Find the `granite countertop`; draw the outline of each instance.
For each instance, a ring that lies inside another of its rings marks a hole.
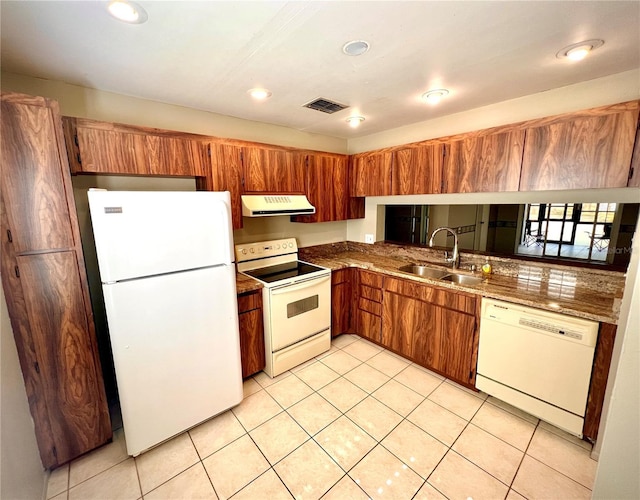
[[[339,251],[332,252],[306,252],[302,260],[335,270],[350,267],[362,268],[396,277],[496,299],[601,322],[617,324],[625,277],[620,273],[614,273],[611,278],[600,270],[602,281],[607,281],[606,286],[599,286],[597,272],[595,283],[590,272],[571,267],[564,269],[559,266],[549,269],[543,268],[527,261],[512,264],[511,275],[490,274],[479,285],[463,285],[422,277],[399,271],[399,267],[407,264],[409,260],[387,255],[381,255],[360,251]],[[461,269],[454,272],[483,277],[482,273],[467,271]]]
[[[237,294],[240,294],[253,291],[258,290],[263,288],[263,284],[260,282],[250,277],[240,273],[236,271],[236,284]]]

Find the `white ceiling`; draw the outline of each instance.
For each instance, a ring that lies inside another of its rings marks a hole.
[[[148,11],[148,22],[139,26],[122,23],[107,15],[106,1],[1,1],[1,70],[84,86],[342,138],[357,137],[522,96],[630,70],[640,68],[640,1],[516,1],[512,2],[410,1],[137,1]],[[568,45],[597,37],[606,43],[580,63],[557,59],[556,52]],[[318,96],[348,104],[349,108],[331,115],[301,107]],[[347,56],[340,51],[347,40],[368,40],[372,49],[360,57]],[[434,107],[419,100],[426,90],[443,87],[451,91],[449,98]],[[274,94],[269,100],[257,104],[246,93],[252,87],[266,87]],[[344,120],[353,113],[367,118],[358,130],[350,129]]]

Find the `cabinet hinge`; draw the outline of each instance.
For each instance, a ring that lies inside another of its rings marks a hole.
[[[77,134],[74,134],[74,142],[77,148],[78,146],[79,148],[79,142]]]
[[[471,370],[469,374],[469,380],[472,380],[473,376],[473,370]]]
[[[15,274],[17,278],[20,278],[19,266],[18,268],[17,264],[14,268]]]
[[[53,456],[57,458],[57,450],[55,446],[52,447],[52,452]]]
[[[631,167],[629,173],[628,179],[632,179],[634,174],[634,167]]]
[[[7,229],[7,237],[9,242],[12,243],[13,239],[12,241],[12,234],[10,229]]]
[[[37,361],[35,362],[34,363],[34,368],[37,374],[41,374],[40,373],[39,363]]]
[[[82,163],[82,162],[80,154],[78,152],[77,157],[77,162],[80,166]]]

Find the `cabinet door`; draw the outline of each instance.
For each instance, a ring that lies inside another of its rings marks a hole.
[[[239,327],[242,373],[243,379],[262,370],[265,366],[265,345],[263,329],[262,291],[254,291],[238,295],[237,299],[239,316]]]
[[[147,153],[149,160],[149,173],[153,175],[182,176],[201,176],[205,175],[205,150],[206,146],[200,142],[184,138],[152,135],[147,135],[145,138]]]
[[[474,316],[443,308],[440,308],[438,316],[442,328],[439,328],[440,352],[437,364],[433,367],[454,380],[469,384],[473,376],[473,368],[472,364],[474,345],[473,347],[476,321]]]
[[[640,121],[639,125],[636,131],[636,135],[634,149],[633,153],[631,166],[630,175],[628,182],[628,187],[640,187]]]
[[[200,178],[196,179],[196,186],[198,190],[217,191],[229,191],[231,197],[232,225],[233,229],[239,229],[243,226],[241,197],[242,189],[242,148],[237,146],[218,143],[210,143],[208,147],[210,154],[210,166],[206,169],[205,176]]]
[[[351,326],[352,292],[352,286],[350,278],[351,274],[349,269],[334,271],[332,274],[332,336],[336,336],[340,334],[352,331]]]
[[[444,166],[444,178],[447,193],[485,192],[518,191],[523,146],[524,142],[524,131],[515,129],[502,132],[483,135],[476,135],[451,142],[446,145],[446,150]]]
[[[33,343],[38,354],[38,372],[43,382],[44,394],[48,410],[48,419],[55,445],[54,453],[58,464],[66,462],[104,443],[112,435],[105,402],[100,369],[91,353],[96,350],[88,323],[75,251],[66,251],[18,257],[18,264]]]
[[[418,146],[395,150],[392,171],[392,195],[400,195],[441,193],[442,183],[443,151],[444,147],[439,143]]]
[[[578,116],[543,120],[541,124],[527,129],[524,149],[520,190],[526,191],[561,189],[608,188],[627,187],[638,118],[637,102],[635,109],[621,110],[614,106],[604,109],[592,110],[593,116],[585,112]]]
[[[252,147],[244,147],[243,152],[243,166],[244,192],[287,193],[292,194],[296,193],[300,194],[304,193],[304,170],[302,165],[294,160],[294,155],[288,150]]]
[[[373,153],[365,153],[353,155],[351,158],[352,165],[351,172],[351,196],[356,197],[391,195],[391,175],[393,159],[393,152],[375,152]]]
[[[292,217],[292,221],[299,222],[322,222],[346,220],[349,218],[348,158],[344,155],[298,154],[295,160],[304,166],[306,182],[305,193],[310,202],[316,209],[316,214],[309,216],[300,216]]]
[[[81,172],[90,173],[103,173],[149,175],[150,171],[149,159],[146,153],[146,140],[143,134],[128,133],[84,126],[78,122],[77,131],[77,137]]]
[[[2,118],[1,136],[2,166],[2,184],[3,198],[8,201],[5,207],[10,233],[6,235],[12,240],[16,254],[24,252],[52,249],[70,248],[75,244],[71,228],[70,217],[63,177],[63,168],[68,169],[66,162],[62,162],[61,153],[56,137],[56,118],[50,108],[46,106],[15,102],[3,99],[1,104]]]

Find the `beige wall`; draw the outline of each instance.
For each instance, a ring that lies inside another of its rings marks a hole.
[[[41,462],[35,437],[34,426],[29,409],[25,388],[3,290],[0,287],[0,459],[0,498],[5,499],[37,500],[44,498],[46,474]]]

